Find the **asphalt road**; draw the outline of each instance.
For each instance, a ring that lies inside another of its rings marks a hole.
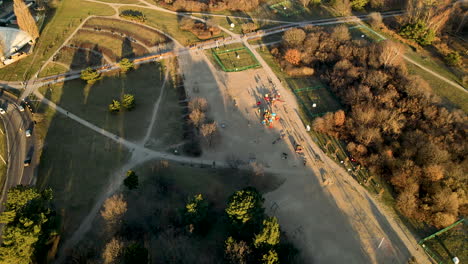
[[[6,199],[6,194],[8,189],[19,184],[28,185],[32,184],[35,172],[37,166],[36,157],[34,149],[34,125],[31,114],[28,108],[24,107],[25,111],[20,111],[17,103],[17,99],[7,93],[0,94],[0,107],[6,111],[5,115],[0,114],[0,118],[4,124],[6,130],[7,142],[7,146],[8,150],[4,157],[8,164],[5,183],[2,189],[1,198],[1,208],[3,211],[3,203]],[[31,157],[31,164],[25,168],[24,161],[28,156]],[[31,130],[31,137],[26,137],[26,130]]]

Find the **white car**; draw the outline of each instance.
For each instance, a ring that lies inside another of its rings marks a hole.
[[[26,130],[25,133],[26,137],[30,137],[31,135],[31,130]]]
[[[0,108],[0,114],[4,115],[6,113],[4,109],[2,108]]]
[[[20,105],[18,105],[18,110],[19,108],[20,112],[23,112],[24,111],[24,107]]]

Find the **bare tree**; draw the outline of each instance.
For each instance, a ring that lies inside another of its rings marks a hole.
[[[383,19],[380,13],[378,12],[373,12],[369,14],[369,20],[370,18],[369,24],[370,24],[372,28],[379,29],[383,27],[384,26],[383,21]]]
[[[112,238],[112,240],[106,244],[106,245],[102,254],[102,257],[104,264],[111,264],[118,263],[117,261],[122,252],[124,246],[123,242],[118,239],[114,238]]]
[[[217,129],[217,125],[216,122],[212,122],[214,123],[203,124],[200,129],[200,131],[203,137],[209,142],[209,146],[211,147],[213,135],[214,135]]]
[[[188,17],[183,17],[180,22],[180,28],[186,30],[191,30],[195,25],[195,21],[192,19]]]
[[[304,6],[302,7],[306,7],[310,4],[311,0],[299,0],[299,2]]]
[[[191,100],[188,105],[190,111],[198,110],[202,112],[206,112],[208,108],[208,104],[206,99],[205,98],[197,97]]]
[[[290,46],[294,46],[301,45],[304,40],[306,36],[306,33],[301,29],[297,28],[293,28],[286,31],[283,36],[283,40]]]
[[[334,27],[331,34],[331,37],[339,41],[347,41],[351,38],[348,27],[344,25],[340,25]]]
[[[404,52],[404,46],[399,43],[394,42],[389,40],[386,40],[379,43],[380,53],[379,59],[382,64],[385,67],[393,66],[397,66],[401,64],[402,62],[402,56]]]
[[[34,40],[38,38],[39,37],[39,33],[37,25],[33,17],[30,12],[29,8],[28,8],[23,0],[14,0],[14,12],[17,18],[17,22],[20,29],[28,33]]]
[[[101,215],[104,219],[108,223],[110,227],[112,227],[119,223],[127,210],[127,203],[124,199],[122,194],[116,195],[118,194],[116,194],[106,199],[103,205],[103,210],[101,210]]]
[[[190,122],[196,127],[198,128],[204,123],[205,119],[205,114],[199,110],[198,109],[194,109],[189,115]]]

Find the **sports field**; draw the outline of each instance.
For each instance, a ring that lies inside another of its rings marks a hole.
[[[228,46],[221,48],[216,48],[212,49],[213,56],[222,69],[227,72],[235,72],[255,68],[260,67],[259,63],[248,49],[244,46],[237,47],[235,46],[232,47]]]
[[[438,263],[453,263],[452,260],[455,256],[459,259],[460,263],[466,263],[468,260],[468,247],[467,242],[468,228],[464,220],[456,222],[453,226],[446,227],[446,232],[444,229],[431,236],[424,239],[420,243],[426,252]]]

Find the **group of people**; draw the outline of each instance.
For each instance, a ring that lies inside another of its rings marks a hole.
[[[280,99],[281,96],[279,92],[278,92],[271,96],[269,94],[265,94],[263,98],[265,103],[268,107],[263,111],[263,118],[261,122],[261,123],[269,127],[269,128],[273,128],[273,122],[279,120],[279,116],[275,113],[269,111],[268,106],[272,106],[277,102],[285,102]],[[258,100],[257,105],[259,114],[261,114],[262,112],[262,107],[261,109],[262,102]]]

